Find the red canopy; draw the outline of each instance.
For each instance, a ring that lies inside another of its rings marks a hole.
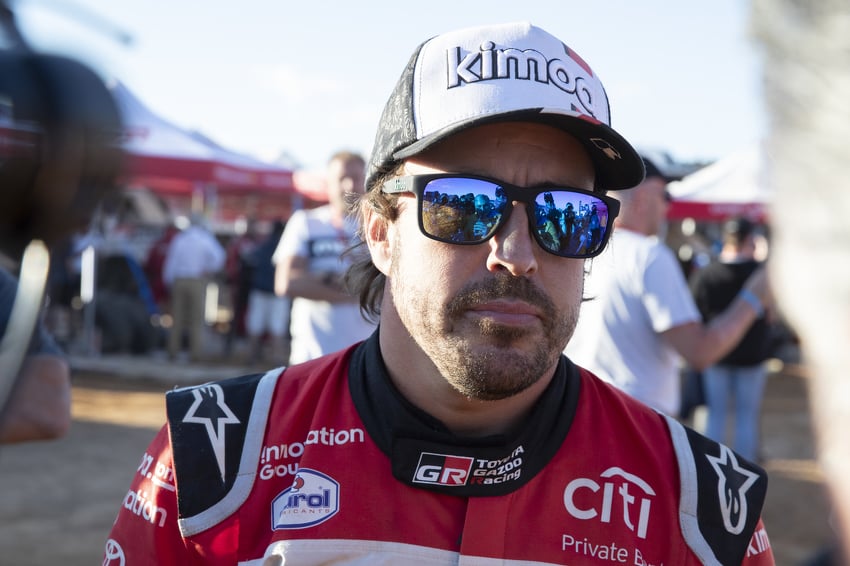
[[[292,178],[292,170],[228,150],[199,133],[187,131],[163,119],[150,110],[121,83],[115,83],[111,90],[120,108],[124,125],[124,137],[122,144],[126,152],[124,170],[125,183],[130,186],[145,186],[156,192],[190,194],[200,186],[213,186],[216,191],[240,190],[292,194],[297,193]]]
[[[191,193],[197,184],[212,184],[220,190],[249,190],[291,193],[295,192],[291,171],[277,171],[270,169],[265,170],[203,160],[159,156],[141,155],[128,153],[125,158],[125,182],[129,185],[143,185],[159,192]]]
[[[187,213],[201,205],[214,220],[228,222],[239,217],[270,219],[288,218],[294,208],[302,206],[304,199],[293,181],[293,172],[290,168],[265,162],[227,149],[199,133],[183,129],[157,115],[146,106],[123,84],[116,82],[110,89],[120,109],[124,126],[122,145],[125,152],[122,182],[131,190],[143,188],[150,190],[165,200],[173,214]]]

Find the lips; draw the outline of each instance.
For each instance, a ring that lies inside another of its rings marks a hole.
[[[504,324],[527,324],[541,319],[542,317],[540,310],[532,305],[523,301],[500,301],[489,301],[471,306],[468,310],[469,313],[475,316],[485,317]]]
[[[552,326],[551,315],[556,309],[552,302],[530,279],[523,277],[516,277],[506,274],[498,274],[483,281],[471,282],[463,288],[447,306],[447,315],[450,320],[458,320],[464,317],[472,317],[499,325],[519,326],[541,323],[546,327]]]

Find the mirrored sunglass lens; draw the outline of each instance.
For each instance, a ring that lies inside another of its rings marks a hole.
[[[580,257],[596,253],[602,244],[609,225],[608,208],[604,201],[594,196],[568,191],[545,191],[537,196],[535,204],[536,231],[543,246],[557,255]]]
[[[497,227],[506,203],[502,190],[498,185],[484,180],[461,178],[442,178],[429,181],[423,192],[421,205],[422,225],[426,233],[438,239],[448,242],[463,243],[480,242],[490,237]]]

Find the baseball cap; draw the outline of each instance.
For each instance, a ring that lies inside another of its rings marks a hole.
[[[412,55],[383,111],[368,166],[366,185],[370,190],[379,176],[395,168],[401,160],[414,156],[459,131],[484,124],[509,121],[534,122],[558,127],[577,138],[586,149],[595,167],[596,187],[605,190],[628,189],[640,183],[644,175],[643,162],[634,148],[610,126],[610,113],[607,95],[600,80],[580,57],[560,40],[528,21],[505,24],[467,28],[436,36],[420,44]]]
[[[660,177],[667,180],[667,178],[654,163],[650,158],[643,157],[644,166],[645,170],[645,178],[656,177]]]
[[[641,157],[645,171],[645,178],[648,179],[652,177],[661,177],[666,183],[681,180],[682,176],[663,171],[658,167],[653,159],[643,154]]]

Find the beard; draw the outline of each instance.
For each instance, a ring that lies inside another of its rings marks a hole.
[[[394,258],[391,269],[390,288],[397,313],[411,336],[431,360],[449,384],[465,397],[485,401],[501,400],[516,395],[540,380],[554,365],[572,335],[578,320],[581,292],[579,288],[575,305],[564,311],[557,310],[553,301],[527,278],[498,273],[487,280],[468,284],[445,306],[433,303],[430,292],[407,283],[398,271],[398,258]],[[506,326],[486,317],[480,318],[465,316],[473,306],[497,299],[517,299],[537,307],[541,314],[541,325],[532,327]]]

